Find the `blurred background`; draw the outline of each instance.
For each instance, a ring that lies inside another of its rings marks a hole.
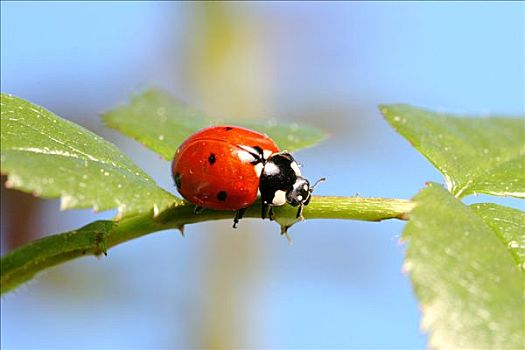
[[[376,108],[379,103],[405,102],[442,111],[475,114],[524,114],[524,3],[479,3],[349,2],[345,3],[209,2],[1,2],[1,90],[22,97],[82,125],[117,144],[165,188],[174,192],[168,163],[136,143],[102,126],[98,115],[148,87],[162,88],[216,117],[275,118],[301,123],[307,122],[327,130],[332,137],[316,147],[297,153],[307,178],[327,177],[317,194],[410,198],[428,181],[444,182],[440,174],[385,123]],[[407,276],[402,271],[403,245],[398,241],[403,222],[308,221],[292,227],[293,246],[279,235],[278,224],[245,219],[237,230],[232,230],[230,220],[189,226],[184,239],[174,230],[156,233],[116,247],[104,258],[85,257],[50,270],[1,300],[1,348],[99,348],[425,348],[427,336],[419,327],[420,312]],[[94,220],[112,217],[116,212],[94,213],[90,210],[59,211],[59,200],[43,200],[1,187],[1,234],[2,254],[30,240],[46,235],[74,229]],[[513,200],[498,200],[513,206]]]

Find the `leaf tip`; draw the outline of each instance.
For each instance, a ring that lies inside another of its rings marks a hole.
[[[379,104],[378,107],[379,111],[384,115],[382,116],[386,116],[387,112],[388,114],[389,108],[388,110],[389,105],[387,104]]]

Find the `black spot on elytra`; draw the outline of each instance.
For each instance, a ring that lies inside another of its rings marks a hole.
[[[217,199],[220,201],[225,201],[227,197],[227,193],[224,191],[220,191],[217,195]]]
[[[180,173],[175,173],[173,177],[176,185],[180,190],[181,187],[181,182]]]
[[[232,127],[225,127],[224,129],[227,131],[229,131],[233,129]]]
[[[208,162],[211,164],[209,165],[213,165],[216,161],[216,159],[215,154],[211,153],[210,154],[208,158]]]

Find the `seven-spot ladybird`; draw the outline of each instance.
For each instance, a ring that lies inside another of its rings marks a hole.
[[[220,210],[235,210],[234,229],[248,207],[254,203],[260,191],[262,206],[261,217],[273,219],[272,206],[280,206],[286,203],[299,207],[297,217],[302,215],[303,206],[308,205],[314,186],[310,186],[308,180],[302,177],[298,165],[290,153],[280,151],[278,147],[268,136],[245,128],[233,126],[214,126],[196,132],[183,142],[174,155],[172,166],[172,173],[177,189],[185,199],[196,205],[195,209],[196,213],[205,208]]]

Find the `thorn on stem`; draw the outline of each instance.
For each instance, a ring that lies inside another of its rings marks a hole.
[[[176,229],[180,231],[179,232],[182,238],[186,237],[185,236],[185,226],[183,225],[178,226]]]

